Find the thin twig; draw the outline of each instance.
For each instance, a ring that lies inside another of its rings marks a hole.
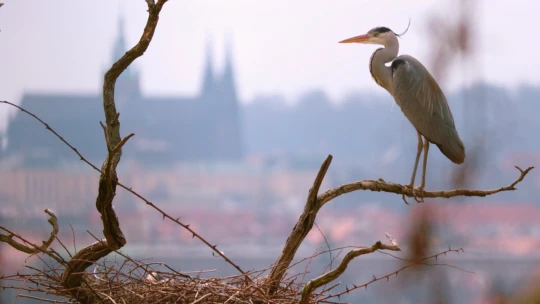
[[[180,221],[179,218],[174,218],[137,192],[130,187],[123,184],[118,179],[116,184],[143,201],[149,206],[159,212],[163,218],[167,218],[190,232],[193,236],[201,241],[213,251],[241,273],[245,275],[245,271],[244,271],[221,251],[217,249],[217,244],[215,247],[203,237],[191,228],[189,224],[185,224]],[[6,104],[15,107],[38,121],[45,126],[45,128],[51,132],[61,141],[67,146],[85,163],[101,174],[105,173],[87,159],[71,144],[45,122],[33,113],[17,105],[7,101],[0,101],[0,103]]]
[[[56,300],[52,300],[44,298],[33,296],[25,294],[20,293],[20,294],[16,295],[19,297],[32,299],[37,300],[41,302],[58,303],[71,303],[71,302]]]
[[[335,294],[331,294],[317,300],[321,301],[325,301],[332,298],[337,298],[356,289],[363,288],[361,287],[367,288],[367,286],[375,282],[385,279],[389,280],[391,276],[395,275],[396,277],[402,271],[413,266],[424,263],[424,261],[435,258],[436,260],[439,255],[445,255],[450,252],[454,252],[459,253],[459,251],[464,251],[460,248],[456,250],[451,249],[423,258],[411,263],[404,266],[393,272],[377,278],[374,275],[373,279],[368,282],[361,285],[354,285],[354,283],[352,288],[347,288],[343,291]]]
[[[329,256],[330,260],[329,264],[327,267],[329,267],[329,269],[332,269],[333,260],[332,253],[330,245],[325,235],[315,221],[314,224],[317,229],[323,238],[324,241],[326,246],[328,249]],[[326,271],[326,267],[325,268]]]

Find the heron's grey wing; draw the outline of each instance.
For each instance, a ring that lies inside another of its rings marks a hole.
[[[465,156],[464,146],[455,127],[454,120],[446,99],[444,94],[435,80],[425,67],[416,59],[407,55],[403,55],[396,58],[393,62],[391,67],[392,71],[392,94],[397,103],[407,118],[419,132],[431,142],[437,145],[443,154],[449,158],[452,162],[460,164],[464,162]]]

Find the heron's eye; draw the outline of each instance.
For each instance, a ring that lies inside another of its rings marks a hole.
[[[379,37],[380,33],[379,32],[375,32],[374,35],[375,37]]]

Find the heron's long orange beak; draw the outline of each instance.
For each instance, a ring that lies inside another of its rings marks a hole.
[[[361,43],[366,41],[371,37],[367,34],[363,34],[365,35],[361,35],[346,39],[339,42],[340,43]]]

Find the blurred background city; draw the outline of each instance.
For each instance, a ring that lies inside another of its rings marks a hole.
[[[411,28],[400,40],[400,53],[417,57],[433,74],[445,92],[468,154],[464,165],[453,165],[436,148],[430,153],[426,190],[461,188],[490,189],[508,185],[520,175],[514,166],[537,166],[540,159],[540,122],[540,71],[533,50],[539,46],[531,32],[540,25],[536,12],[540,5],[531,1],[426,1],[261,1],[169,1],[148,51],[120,76],[116,86],[116,102],[120,116],[122,135],[136,134],[125,146],[118,178],[174,217],[178,217],[223,250],[231,258],[245,268],[263,268],[274,262],[303,208],[308,191],[324,158],[331,153],[335,158],[321,190],[353,181],[378,178],[402,184],[408,183],[416,150],[416,133],[392,98],[371,79],[367,63],[375,47],[360,45],[340,45],[336,42],[382,25],[401,33],[411,17]],[[402,303],[435,303],[433,296],[447,303],[494,303],[489,299],[507,297],[529,286],[539,274],[540,224],[540,174],[534,170],[516,190],[482,198],[426,199],[426,204],[407,206],[398,195],[361,191],[343,196],[324,207],[297,258],[309,256],[328,242],[329,246],[369,245],[391,233],[405,249],[403,256],[412,253],[419,237],[426,252],[437,252],[449,247],[465,249],[465,253],[445,256],[445,261],[475,274],[442,266],[432,267],[418,276],[404,276],[351,293],[345,300]],[[43,119],[98,167],[108,154],[99,121],[104,121],[101,88],[104,71],[136,43],[146,20],[145,1],[19,1],[9,1],[0,10],[0,99],[14,102]],[[49,228],[43,209],[51,208],[60,219],[60,239],[82,246],[95,241],[87,231],[101,235],[101,218],[95,207],[98,174],[33,118],[3,104],[0,111],[0,224],[37,242],[47,237]],[[182,270],[214,269],[225,275],[236,271],[216,257],[204,245],[131,194],[119,188],[114,205],[128,243],[123,251],[136,258],[154,258]],[[398,268],[399,260],[375,255],[354,260],[342,281],[357,285]],[[0,242],[1,274],[21,270],[27,256]],[[324,268],[329,257],[317,259],[315,267]],[[4,300],[13,299],[13,293],[4,292]]]

